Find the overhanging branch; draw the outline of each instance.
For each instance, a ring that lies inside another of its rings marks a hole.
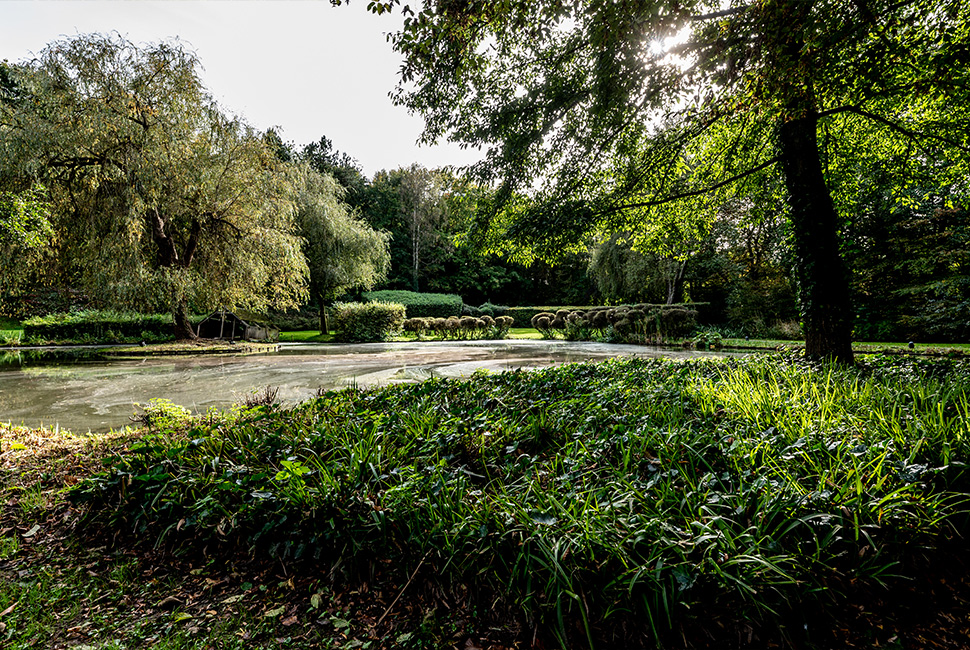
[[[688,198],[699,196],[716,190],[761,171],[780,161],[781,156],[775,156],[758,165],[724,180],[704,188],[667,196],[659,199],[617,206],[605,211],[605,214],[617,212],[628,209],[652,207]]]
[[[819,118],[845,113],[849,113],[875,121],[885,126],[892,131],[896,132],[912,140],[935,140],[956,148],[964,152],[970,153],[970,147],[940,135],[929,133],[924,133],[909,129],[890,119],[854,106],[844,106],[819,112]]]

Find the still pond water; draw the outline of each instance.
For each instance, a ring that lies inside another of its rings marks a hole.
[[[348,345],[332,344],[283,344],[278,352],[245,356],[219,356],[169,357],[132,360],[104,360],[94,349],[43,355],[29,351],[0,353],[0,421],[31,426],[58,426],[76,431],[104,431],[125,426],[138,410],[135,404],[144,404],[153,398],[164,398],[197,412],[241,402],[265,386],[279,387],[279,399],[290,405],[311,397],[320,389],[420,381],[432,377],[467,377],[479,368],[497,371],[626,356],[688,358],[714,355],[710,353],[585,342],[515,340],[507,341],[429,342]]]

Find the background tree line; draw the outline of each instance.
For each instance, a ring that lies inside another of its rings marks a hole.
[[[804,317],[804,293],[789,194],[783,176],[760,170],[745,177],[744,188],[682,197],[676,204],[652,205],[650,182],[689,183],[709,172],[717,150],[759,137],[730,120],[684,142],[686,154],[662,174],[644,177],[653,164],[639,139],[609,161],[597,188],[621,193],[628,207],[576,238],[590,218],[588,202],[548,201],[452,172],[410,165],[366,177],[351,155],[335,150],[327,136],[301,147],[283,141],[277,131],[258,132],[217,106],[199,80],[195,55],[169,43],[137,47],[121,38],[91,35],[54,42],[33,61],[0,65],[0,244],[4,251],[1,291],[43,286],[82,292],[97,304],[170,311],[181,336],[189,336],[188,311],[224,306],[263,312],[269,309],[310,309],[325,317],[325,306],[347,294],[374,287],[459,294],[467,303],[574,305],[628,302],[706,302],[705,318],[755,336]],[[966,340],[970,311],[967,251],[966,176],[951,154],[957,136],[948,131],[932,146],[916,147],[917,136],[901,141],[852,121],[848,110],[820,131],[826,181],[836,202],[840,257],[845,261],[856,337],[931,340]]]

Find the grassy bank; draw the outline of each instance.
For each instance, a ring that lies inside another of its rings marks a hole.
[[[290,411],[267,407],[196,421],[186,430],[156,420],[157,431],[129,445],[104,474],[82,480],[73,493],[76,531],[101,536],[134,572],[137,553],[178,552],[178,561],[220,585],[208,600],[199,577],[199,598],[165,611],[151,634],[176,640],[190,625],[217,636],[238,624],[259,638],[296,638],[325,647],[461,647],[466,640],[496,648],[542,641],[548,647],[722,646],[728,637],[820,647],[956,634],[936,594],[967,586],[950,574],[964,553],[954,540],[966,531],[967,459],[970,381],[966,362],[874,358],[853,369],[809,366],[784,357],[725,362],[618,361],[386,388],[332,393]],[[24,648],[30,608],[14,609],[3,620]],[[28,595],[8,587],[0,593],[0,611]],[[934,582],[945,570],[950,579],[945,588]],[[169,647],[206,647],[173,640]],[[281,574],[257,583],[251,575]]]

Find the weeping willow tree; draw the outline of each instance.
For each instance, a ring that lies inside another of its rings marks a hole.
[[[256,311],[293,306],[306,295],[308,271],[297,229],[293,191],[284,165],[253,128],[222,111],[201,84],[196,56],[174,42],[137,46],[118,36],[82,35],[50,44],[36,59],[6,68],[0,127],[3,159],[1,177],[4,184],[44,183],[49,191],[51,221],[57,233],[58,257],[83,290],[112,306],[171,310],[177,338],[194,338],[188,308],[241,307]]]
[[[320,174],[304,163],[291,168],[290,176],[297,208],[297,221],[304,241],[303,250],[309,269],[309,290],[311,299],[319,305],[321,333],[328,333],[327,305],[345,292],[355,289],[369,290],[385,277],[390,264],[390,234],[372,228],[352,212],[342,200],[346,190],[329,174]]]

